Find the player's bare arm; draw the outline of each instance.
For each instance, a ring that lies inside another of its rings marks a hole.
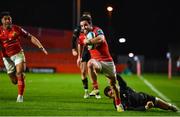
[[[48,55],[48,53],[44,47],[42,45],[38,39],[32,35],[31,36],[31,42],[39,48],[47,55]]]

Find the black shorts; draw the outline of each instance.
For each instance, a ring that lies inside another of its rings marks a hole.
[[[153,101],[151,102],[155,103],[155,97],[145,93],[141,92],[139,92],[139,99],[138,99],[140,104],[142,104],[142,105],[147,103],[149,101]]]
[[[89,61],[91,57],[88,49],[86,48],[88,47],[85,47],[82,54],[82,58],[81,62],[88,62]]]
[[[153,101],[151,102],[155,103],[155,97],[143,92],[136,92],[132,90],[128,90],[126,93],[127,95],[126,99],[125,97],[126,104],[132,107],[145,106],[148,101]]]

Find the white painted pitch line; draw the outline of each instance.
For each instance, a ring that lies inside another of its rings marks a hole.
[[[139,76],[140,79],[153,91],[160,97],[164,100],[168,102],[171,102],[171,100],[166,96],[159,91],[149,82],[145,79],[144,78],[143,76]],[[179,109],[177,110],[180,110],[175,104],[174,105]],[[180,112],[180,111],[177,111],[179,112]]]

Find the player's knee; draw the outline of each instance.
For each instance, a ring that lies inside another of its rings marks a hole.
[[[87,65],[88,69],[93,69],[93,65],[94,66],[92,62],[90,60]]]

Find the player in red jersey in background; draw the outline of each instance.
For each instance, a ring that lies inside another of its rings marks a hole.
[[[92,80],[93,79],[97,79],[97,73],[102,71],[109,80],[110,85],[113,90],[114,96],[115,94],[115,100],[118,113],[124,111],[118,91],[118,90],[116,87],[116,71],[114,63],[112,58],[109,52],[108,44],[107,44],[103,31],[98,27],[96,27],[92,26],[92,22],[90,18],[86,16],[82,16],[84,17],[81,17],[80,22],[81,29],[85,35],[88,35],[88,33],[93,33],[94,35],[95,36],[91,39],[88,39],[88,38],[84,40],[84,44],[88,46],[91,55],[91,59],[88,62],[88,73]]]
[[[23,50],[20,44],[20,40],[23,39],[28,39],[35,45],[40,49],[47,55],[48,53],[36,37],[35,37],[20,27],[12,24],[12,17],[11,17],[9,12],[1,12],[1,20],[2,24],[0,27],[0,45],[2,49],[2,53],[3,61],[7,71],[7,73],[9,76],[13,84],[17,84],[18,86],[18,91],[17,102],[23,102],[23,96],[25,85],[25,80],[24,82],[25,76],[24,72],[25,68],[25,58]]]

